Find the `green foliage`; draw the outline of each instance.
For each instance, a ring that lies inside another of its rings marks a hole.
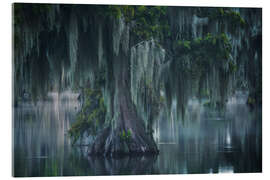
[[[177,71],[181,71],[181,76],[191,77],[193,82],[191,88],[193,93],[195,93],[199,98],[206,97],[211,97],[211,93],[203,85],[207,74],[212,71],[213,67],[219,71],[219,78],[225,86],[228,81],[229,75],[236,71],[237,67],[235,62],[232,59],[231,54],[232,48],[231,43],[225,32],[218,35],[213,35],[209,33],[202,38],[198,38],[190,41],[185,40],[181,41],[175,41],[174,46],[175,57],[174,62],[174,67]],[[225,90],[220,89],[221,96],[224,96]],[[221,103],[213,102],[218,104],[214,107],[221,107]]]
[[[85,100],[82,109],[77,115],[76,121],[75,122],[70,129],[69,132],[70,138],[71,136],[73,140],[72,144],[73,144],[86,132],[90,135],[91,135],[95,136],[97,132],[103,125],[105,120],[106,110],[104,103],[104,100],[100,89],[95,89],[85,88],[84,90]]]
[[[229,68],[230,72],[236,72],[237,71],[237,67],[236,63],[235,63],[231,61],[229,61]]]
[[[193,59],[193,61],[201,67],[204,67],[209,66],[215,63],[220,63],[220,65],[222,61],[228,61],[230,57],[230,55],[232,48],[229,40],[227,36],[223,33],[220,35],[213,36],[213,35],[209,33],[203,38],[198,38],[191,41],[177,41],[174,46],[174,48],[176,53],[176,57],[180,57],[187,54]],[[235,68],[232,63],[230,68]]]
[[[235,11],[230,8],[216,8],[211,11],[210,18],[216,20],[229,20],[229,22],[241,25],[242,26],[246,24],[245,20],[240,16],[240,13]]]
[[[130,129],[126,130],[128,131],[123,130],[121,133],[120,131],[119,135],[120,139],[124,141],[129,141],[132,135],[132,133]]]
[[[230,8],[216,8],[212,10],[209,16],[211,21],[219,21],[221,24],[221,29],[224,29],[225,24],[229,24],[230,26],[229,31],[233,34],[239,30],[240,28],[244,28],[246,26],[246,22],[245,21],[240,15],[240,13],[235,11]]]
[[[178,46],[181,46],[186,49],[190,50],[191,49],[190,45],[190,41],[184,41],[178,40],[177,43]]]
[[[123,17],[127,23],[134,22],[134,26],[132,26],[132,31],[139,39],[143,40],[148,39],[152,37],[162,37],[165,35],[170,35],[168,22],[166,17],[167,15],[167,7],[163,6],[135,6],[121,5],[123,6],[115,5],[109,5],[105,10],[106,17],[107,16],[118,18]]]
[[[134,29],[133,27],[133,32],[138,38],[143,39],[148,39],[152,37],[157,37],[162,38],[165,34],[165,36],[169,34],[169,27],[168,22],[166,17],[167,11],[167,7],[159,6],[136,6],[135,9],[134,19],[136,23]]]
[[[121,16],[121,6],[117,6],[109,5],[107,9],[107,14],[116,18],[120,18]]]
[[[131,131],[130,128],[127,132],[127,137],[131,137]]]
[[[135,13],[135,6],[123,5],[111,5],[107,6],[104,6],[106,7],[101,9],[98,11],[102,13],[105,12],[105,16],[109,17],[113,17],[119,19],[122,15],[125,18],[126,22],[131,22],[129,21],[133,20]]]

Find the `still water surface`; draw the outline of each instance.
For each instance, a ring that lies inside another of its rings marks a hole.
[[[60,176],[130,174],[161,174],[210,173],[262,172],[262,135],[261,110],[250,112],[247,106],[245,105],[246,95],[240,92],[229,100],[225,113],[221,113],[209,110],[196,100],[190,100],[186,116],[185,121],[177,120],[176,116],[173,112],[169,121],[162,112],[154,125],[154,136],[161,154],[154,156],[130,157],[115,159],[85,156],[87,147],[72,147],[69,139],[67,135],[67,131],[74,120],[80,105],[76,99],[76,95],[67,93],[60,95],[54,93],[50,93],[50,100],[32,105],[26,103],[14,109],[13,136],[13,154],[14,166],[13,171],[15,176]]]

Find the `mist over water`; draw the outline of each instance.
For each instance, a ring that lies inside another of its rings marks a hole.
[[[14,174],[16,176],[45,176],[80,175],[99,175],[122,174],[154,174],[183,173],[213,173],[262,172],[262,137],[261,110],[255,110],[251,112],[246,105],[247,93],[241,92],[236,92],[234,96],[229,99],[225,111],[221,112],[214,111],[203,105],[204,103],[194,99],[189,100],[186,114],[184,120],[178,119],[173,110],[168,120],[166,113],[161,111],[160,115],[154,124],[154,137],[160,152],[157,156],[126,157],[118,159],[113,159],[101,157],[89,157],[85,154],[87,147],[72,147],[67,132],[76,115],[80,108],[80,104],[77,99],[78,95],[68,92],[60,94],[56,93],[50,93],[49,97],[46,101],[38,102],[36,105],[25,103],[14,109],[14,120],[13,124],[14,130]]]
[[[247,93],[237,92],[236,95],[230,98],[227,104],[225,112],[220,112],[212,111],[207,108],[194,99],[189,101],[188,112],[184,121],[179,121],[172,116],[171,124],[174,124],[174,126],[167,124],[165,119],[158,119],[156,131],[159,131],[159,135],[155,136],[156,140],[159,144],[160,154],[157,164],[162,165],[160,168],[160,173],[216,173],[233,172],[237,173],[242,172],[261,172],[261,166],[262,154],[261,145],[262,130],[261,117],[261,109],[251,112],[246,105]]]

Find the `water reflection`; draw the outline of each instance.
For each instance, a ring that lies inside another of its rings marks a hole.
[[[14,109],[14,121],[13,125],[14,129],[14,166],[14,174],[20,176],[32,176],[47,175],[47,173],[43,174],[44,168],[53,167],[56,169],[56,164],[63,164],[66,157],[66,151],[68,151],[70,147],[70,142],[67,136],[67,131],[69,128],[71,121],[74,121],[76,112],[79,106],[79,104],[75,97],[69,96],[67,92],[60,95],[57,93],[50,93],[47,101],[41,102],[37,102],[36,104],[26,103],[19,107]],[[59,166],[55,174],[62,173],[64,166]]]
[[[251,113],[245,104],[247,95],[239,92],[237,95],[229,99],[225,112],[221,112],[213,111],[203,105],[194,99],[189,101],[188,113],[184,121],[174,118],[177,116],[172,116],[170,120],[176,127],[172,128],[161,115],[155,126],[157,134],[155,134],[155,138],[158,143],[161,154],[158,158],[156,163],[159,167],[162,173],[217,173],[240,172],[261,172],[262,164],[262,145],[261,136],[262,138],[261,110],[257,110]],[[174,138],[172,134],[177,134]],[[163,163],[162,167],[159,166]]]
[[[151,156],[140,156],[136,157],[132,156],[128,156],[117,159],[113,158],[97,157],[88,157],[89,164],[89,168],[93,169],[95,175],[127,175],[146,174],[150,174],[153,170],[153,165],[155,162],[157,157],[158,156],[155,155]]]
[[[154,126],[154,136],[161,154],[157,156],[127,157],[116,159],[110,159],[103,157],[89,157],[85,155],[87,147],[71,147],[67,132],[80,106],[75,95],[68,92],[60,95],[55,93],[50,93],[50,99],[44,102],[39,102],[35,105],[25,103],[24,105],[14,109],[14,176],[47,176],[92,175],[134,174],[203,173],[259,172],[260,172],[262,167],[261,130],[261,111],[259,110],[251,113],[245,105],[245,94],[240,93],[230,99],[225,113],[211,111],[194,99],[189,101],[188,112],[185,121],[179,120],[173,111],[171,115],[171,119],[166,119],[165,113],[161,113]]]

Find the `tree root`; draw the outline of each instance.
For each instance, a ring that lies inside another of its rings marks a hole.
[[[158,154],[159,152],[155,143],[152,137],[152,135],[148,135],[146,132],[130,130],[133,132],[132,133],[129,138],[129,136],[123,136],[122,137],[121,132],[125,131],[126,133],[126,130],[122,130],[118,129],[112,130],[112,128],[108,127],[106,127],[99,133],[96,139],[93,144],[89,147],[88,152],[89,155],[102,155],[115,157],[119,156],[130,155],[145,155],[150,154],[148,155]]]

